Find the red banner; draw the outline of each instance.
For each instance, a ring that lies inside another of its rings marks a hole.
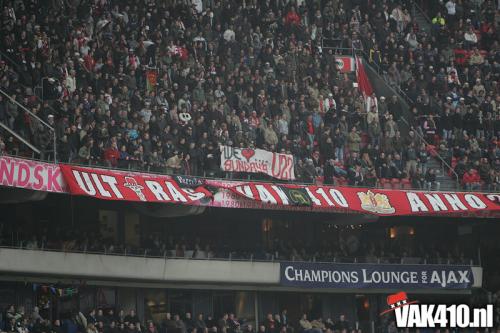
[[[76,195],[84,195],[107,200],[115,200],[170,203],[183,203],[188,204],[208,198],[212,198],[212,193],[202,186],[193,188],[187,187],[182,187],[171,177],[162,175],[133,173],[102,169],[87,168],[65,165],[60,165],[61,170],[66,180],[70,193]]]
[[[500,217],[500,194],[449,192],[430,192],[357,188],[261,183],[208,179],[186,176],[173,176],[121,171],[52,164],[2,156],[0,156],[0,185],[36,190],[83,195],[108,200],[177,203],[226,208],[268,209],[294,211],[355,213],[379,215],[452,215],[466,217]]]
[[[364,97],[371,96],[373,92],[373,88],[372,87],[369,79],[365,71],[364,65],[362,60],[358,57],[356,57],[356,72],[358,87],[359,91],[362,92]]]
[[[267,184],[248,183],[232,187],[232,191],[246,198],[270,204],[285,206],[300,206],[316,208],[328,208],[339,211],[350,211],[388,216],[405,215],[459,215],[463,216],[470,212],[474,215],[494,215],[500,213],[500,194],[426,192],[394,190],[382,190],[361,188],[312,186],[302,186]]]

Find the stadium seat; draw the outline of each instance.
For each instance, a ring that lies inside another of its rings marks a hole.
[[[401,185],[402,189],[410,189],[412,188],[411,184],[411,180],[410,182],[409,178],[405,178],[401,179]]]
[[[391,179],[391,185],[393,189],[399,189],[400,187],[400,179],[396,178],[392,178],[394,179]]]

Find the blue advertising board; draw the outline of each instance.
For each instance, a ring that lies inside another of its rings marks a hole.
[[[334,263],[296,262],[281,262],[280,267],[280,285],[304,288],[327,288],[354,289],[361,288],[384,289],[470,289],[474,282],[474,277],[470,266],[456,265],[416,265],[394,264],[356,264]]]

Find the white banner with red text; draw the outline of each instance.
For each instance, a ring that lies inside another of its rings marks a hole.
[[[277,179],[288,180],[295,180],[294,169],[294,162],[293,155],[287,154],[275,153],[260,149],[246,148],[236,148],[228,146],[221,146],[221,170],[228,172],[238,172],[259,173],[263,173]]]
[[[62,193],[66,192],[66,185],[60,170],[59,165],[6,156],[0,156],[0,185],[20,188],[41,191]]]

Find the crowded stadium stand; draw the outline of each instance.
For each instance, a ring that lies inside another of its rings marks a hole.
[[[320,182],[393,188],[449,189],[453,188],[497,190],[500,183],[499,110],[497,15],[495,3],[491,1],[449,1],[441,5],[402,1],[250,1],[222,1],[144,1],[143,6],[134,2],[94,1],[4,1],[2,21],[0,121],[2,125],[0,152],[88,165],[218,177],[242,177],[237,174],[226,175],[218,168],[219,146],[248,147],[293,154],[295,160],[297,179],[303,182]],[[368,87],[360,82],[360,73],[356,69],[358,60],[365,62]]]
[[[386,296],[403,290],[422,303],[495,305],[494,326],[484,332],[500,332],[500,227],[497,223],[500,212],[500,41],[498,37],[500,0],[1,0],[0,51],[0,333],[385,333],[414,332],[397,328],[393,316],[380,315],[390,305]],[[438,329],[431,332],[473,332]]]

